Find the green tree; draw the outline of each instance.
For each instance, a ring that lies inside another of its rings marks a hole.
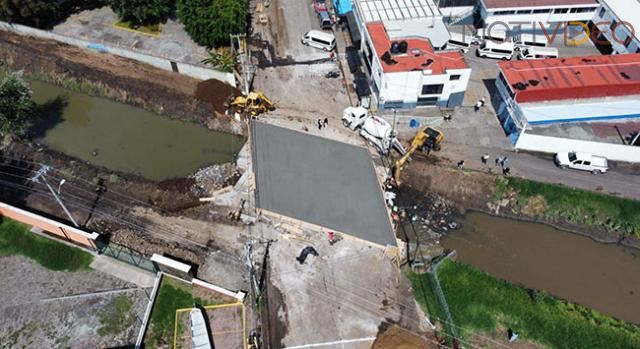
[[[177,16],[184,25],[186,30],[194,41],[209,48],[217,46],[228,44],[230,34],[246,33],[247,24],[248,0],[177,0]]]
[[[22,137],[25,133],[28,120],[34,114],[35,104],[31,97],[32,92],[29,86],[22,76],[22,72],[12,72],[7,74],[0,84],[0,134],[3,136],[10,133]]]
[[[58,1],[54,0],[0,0],[0,18],[6,21],[19,23],[42,28],[47,26],[54,22],[58,17],[59,11]]]
[[[224,47],[217,50],[209,50],[209,57],[201,61],[202,63],[209,64],[222,71],[227,72],[233,72],[236,63],[235,58],[231,49],[227,47]]]
[[[130,22],[135,25],[157,23],[166,18],[170,14],[172,7],[172,2],[169,0],[109,0],[109,4],[113,11],[122,19]]]

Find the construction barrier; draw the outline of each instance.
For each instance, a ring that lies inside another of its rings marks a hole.
[[[169,71],[174,71],[180,74],[203,80],[214,79],[224,82],[236,88],[236,80],[234,74],[208,68],[196,66],[192,64],[181,62],[167,58],[150,55],[147,53],[135,52],[130,48],[114,47],[104,43],[94,42],[66,36],[55,33],[18,24],[12,24],[0,21],[0,30],[10,32],[24,36],[31,36],[43,39],[56,41],[77,47],[91,49],[101,53],[107,53],[127,58],[154,66],[154,67]]]
[[[97,250],[96,241],[101,234],[94,232],[89,233],[82,230],[48,218],[27,211],[4,203],[0,203],[0,215],[14,220],[30,226],[36,227],[50,234],[82,246],[87,247],[93,250]]]

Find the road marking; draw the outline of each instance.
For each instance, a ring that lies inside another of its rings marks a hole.
[[[342,340],[330,342],[319,343],[309,344],[297,346],[282,348],[285,349],[295,349],[310,348],[328,346],[333,346],[339,344],[344,344],[351,343],[368,341],[372,341],[376,339],[376,337],[364,337],[362,338],[352,339],[346,340]]]

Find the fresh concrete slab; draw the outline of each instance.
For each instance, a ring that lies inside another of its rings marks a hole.
[[[253,166],[256,179],[256,207],[347,234],[384,246],[397,244],[369,153],[366,149],[259,122],[253,122],[251,130],[252,134],[252,144]]]

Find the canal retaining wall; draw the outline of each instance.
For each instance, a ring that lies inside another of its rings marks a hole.
[[[197,66],[190,64],[148,54],[134,51],[129,48],[115,47],[103,42],[88,41],[22,25],[18,24],[11,24],[6,22],[0,21],[0,30],[10,32],[24,36],[31,36],[47,40],[51,40],[82,48],[91,49],[103,53],[107,53],[127,58],[153,66],[168,71],[172,71],[201,80],[215,79],[236,87],[236,80],[234,74]]]

